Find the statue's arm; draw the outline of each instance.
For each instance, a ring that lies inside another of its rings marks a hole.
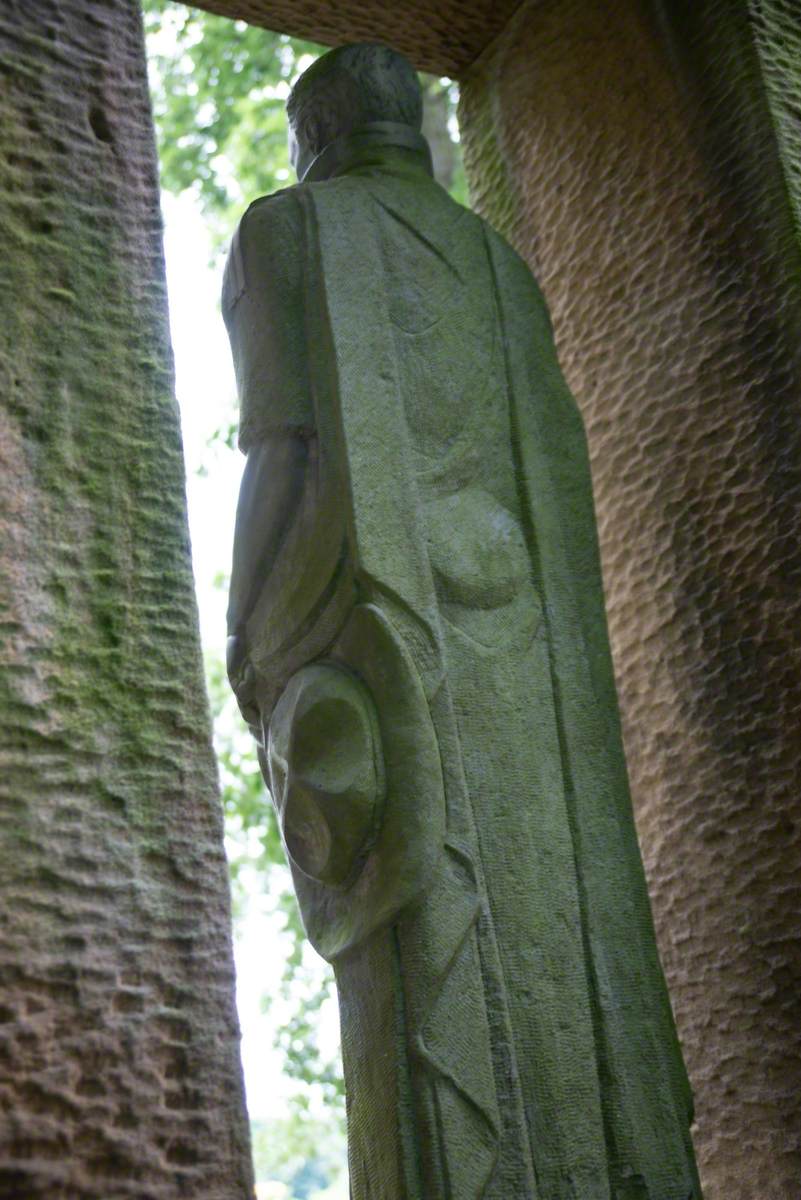
[[[247,653],[244,628],[258,601],[283,544],[298,515],[308,474],[310,435],[292,428],[265,435],[249,447],[241,484],[236,515],[227,625],[228,636],[227,657],[229,678],[241,705],[245,706],[249,703]]]
[[[233,241],[224,276],[222,310],[231,343],[240,403],[240,448],[247,454],[237,508],[227,622],[228,632],[227,658],[230,681],[248,723],[259,724],[254,695],[255,682],[245,628],[273,579],[275,567],[298,520],[311,471],[310,460],[314,442],[314,415],[306,364],[304,293],[302,266],[304,249],[302,215],[295,197],[289,192],[256,201],[244,215]]]

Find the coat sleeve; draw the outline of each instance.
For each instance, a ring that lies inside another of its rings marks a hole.
[[[224,274],[222,308],[234,359],[240,409],[239,446],[245,453],[260,440],[274,433],[307,433],[313,430],[314,420],[307,359],[304,283],[305,238],[302,209],[291,189],[255,202],[246,212],[234,236]]]

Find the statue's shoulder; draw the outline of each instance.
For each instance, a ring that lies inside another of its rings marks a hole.
[[[298,195],[298,186],[283,189],[257,199],[250,204],[241,218],[234,236],[241,241],[245,238],[250,239],[273,234],[284,236],[294,228],[300,231],[302,219],[301,199]]]
[[[290,187],[257,199],[251,203],[239,221],[231,242],[223,279],[222,309],[224,314],[232,309],[247,289],[248,281],[271,279],[281,279],[285,288],[287,278],[297,269],[300,259],[298,251],[303,237],[303,216],[300,201],[294,188]]]

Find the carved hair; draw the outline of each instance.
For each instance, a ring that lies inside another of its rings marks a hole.
[[[419,131],[422,119],[422,102],[420,85],[414,68],[402,55],[388,47],[370,43],[357,43],[338,48],[321,57],[298,79],[287,101],[287,116],[300,146],[315,155],[331,142],[361,126],[374,121],[390,121],[409,125]]]

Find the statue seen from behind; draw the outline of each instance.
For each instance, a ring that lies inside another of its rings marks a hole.
[[[353,45],[326,54],[300,78],[287,105],[298,185],[251,204],[234,236],[222,303],[235,361],[241,406],[240,445],[247,457],[237,518],[229,613],[229,672],[274,801],[308,936],[335,968],[340,1001],[353,1200],[695,1200],[700,1196],[689,1133],[692,1104],[656,947],[628,792],[605,619],[587,456],[581,418],[558,369],[547,311],[526,265],[480,218],[455,203],[432,179],[416,75],[404,58],[383,46]]]

